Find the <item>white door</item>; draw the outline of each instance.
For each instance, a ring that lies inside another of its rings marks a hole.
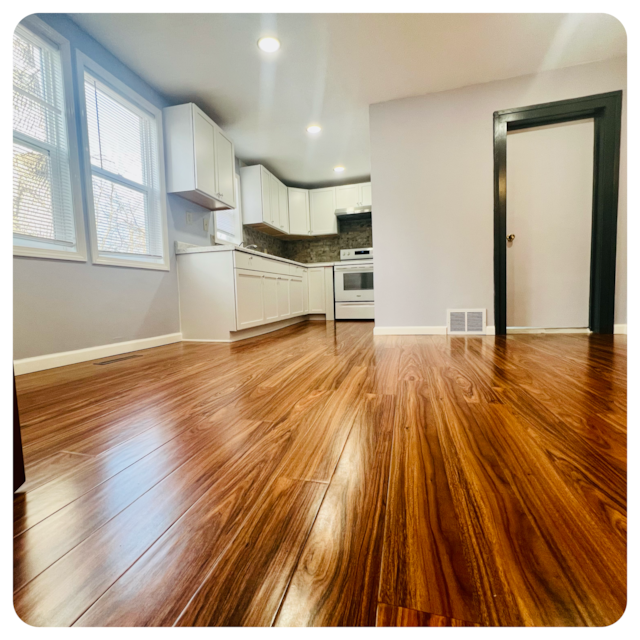
[[[216,193],[218,199],[232,208],[235,207],[235,167],[234,148],[232,143],[219,128],[215,128],[215,150],[216,182]]]
[[[322,267],[308,269],[309,303],[309,313],[326,313],[325,296],[325,287],[324,268]]]
[[[259,272],[240,269],[235,269],[236,285],[236,298],[237,328],[239,330],[263,324],[264,320],[263,289],[263,275]]]
[[[507,244],[507,325],[511,328],[587,328],[589,319],[589,303],[594,132],[593,119],[510,132],[507,138],[507,235],[514,234],[515,238]]]
[[[309,235],[310,231],[309,222],[309,193],[307,189],[289,188],[288,189],[289,234],[294,235]]]
[[[278,180],[279,206],[279,215],[280,229],[288,234],[289,232],[289,222],[288,199],[287,187]]]
[[[322,235],[337,234],[337,219],[335,213],[336,207],[335,192],[335,188],[328,188],[324,189],[317,189],[309,191],[310,197],[310,211],[311,231],[312,235]]]
[[[303,303],[303,285],[302,278],[290,278],[289,284],[290,300],[290,310],[291,316],[302,315],[304,306]]]
[[[278,300],[278,315],[279,319],[290,318],[291,313],[289,286],[289,278],[286,276],[278,276],[277,281],[277,286],[278,292],[277,296]]]
[[[372,197],[371,182],[367,182],[369,183],[364,183],[360,185],[360,198],[361,206],[372,206]]]
[[[260,168],[261,182],[262,212],[263,216],[262,221],[266,223],[271,223],[272,219],[271,210],[271,198],[270,194],[271,188],[271,176],[268,171],[261,166]]]
[[[264,309],[265,322],[270,322],[277,321],[279,316],[278,307],[278,276],[274,274],[265,273],[263,277],[263,287]]]
[[[353,207],[359,206],[359,194],[360,192],[359,185],[347,185],[345,186],[336,187],[335,191],[336,193],[336,209],[355,208]]]
[[[215,156],[215,144],[214,139],[215,133],[215,129],[213,125],[199,110],[194,108],[194,135],[195,157],[196,187],[198,190],[212,197],[215,197],[216,191]]]
[[[269,174],[270,186],[270,212],[271,216],[270,223],[276,228],[280,228],[280,216],[279,209],[280,211],[279,198],[279,182],[277,178],[271,174]]]

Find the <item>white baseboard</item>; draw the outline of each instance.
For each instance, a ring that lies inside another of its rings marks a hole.
[[[614,325],[614,334],[627,334],[627,324],[616,324],[618,325]]]
[[[445,326],[410,326],[388,327],[382,327],[374,326],[374,335],[446,335],[447,327]]]
[[[15,376],[88,361],[121,354],[165,345],[182,341],[182,333],[175,333],[159,336],[129,341],[46,355],[14,360],[14,366]]]
[[[549,328],[527,327],[516,327],[512,328],[507,328],[507,334],[589,334],[591,333],[590,329],[581,327],[575,328]]]

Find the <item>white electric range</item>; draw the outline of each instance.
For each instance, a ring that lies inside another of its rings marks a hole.
[[[374,287],[373,264],[373,248],[340,250],[341,263],[334,266],[335,320],[369,319],[374,320]]]

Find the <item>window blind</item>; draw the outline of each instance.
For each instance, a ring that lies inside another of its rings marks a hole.
[[[160,183],[156,121],[153,115],[141,109],[86,71],[84,81],[95,221],[98,250],[100,254],[159,259],[163,258],[163,240],[160,199]]]
[[[64,251],[75,251],[76,237],[72,198],[61,58],[59,48],[19,25],[14,33],[13,44],[13,232],[15,245],[56,249]]]

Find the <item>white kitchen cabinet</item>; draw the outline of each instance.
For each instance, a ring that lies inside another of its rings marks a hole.
[[[295,316],[302,315],[304,311],[303,296],[303,282],[302,278],[295,277],[291,277],[289,281],[290,312],[291,316]]]
[[[270,208],[271,212],[271,223],[276,229],[280,229],[280,217],[279,194],[279,182],[277,178],[270,173],[269,182]]]
[[[303,189],[288,187],[288,194],[289,232],[292,235],[310,235],[311,231],[310,227],[309,206],[309,190]]]
[[[237,330],[245,329],[263,324],[265,319],[263,299],[263,273],[241,269],[235,269],[236,291]]]
[[[310,217],[311,235],[330,235],[338,233],[337,220],[335,213],[336,207],[336,189],[333,187],[329,188],[315,189],[309,191],[310,207]]]
[[[234,187],[235,161],[234,145],[218,125],[193,103],[189,103],[163,109],[164,136],[167,182],[167,192],[177,194],[202,206],[212,209],[222,209],[235,208],[235,191]]]
[[[288,203],[288,191],[286,186],[282,182],[278,181],[279,207],[279,213],[280,227],[285,234],[289,234],[290,232],[289,210]]]
[[[264,273],[263,280],[264,319],[266,323],[277,321],[279,316],[278,305],[278,274]]]
[[[371,205],[371,182],[336,187],[336,209],[345,209]]]
[[[303,313],[305,314],[309,313],[309,302],[308,269],[304,269],[302,277],[303,295]]]
[[[326,313],[325,284],[325,280],[324,267],[308,268],[309,305],[309,313],[315,314],[320,313]]]
[[[240,179],[243,207],[243,224],[254,227],[268,234],[279,236],[284,235],[288,226],[288,218],[286,210],[281,205],[281,200],[286,200],[281,194],[282,189],[286,191],[286,187],[261,164],[248,167],[241,167],[240,172]]]
[[[289,283],[289,276],[278,276],[277,289],[278,311],[278,319],[284,319],[289,318],[291,314]]]

